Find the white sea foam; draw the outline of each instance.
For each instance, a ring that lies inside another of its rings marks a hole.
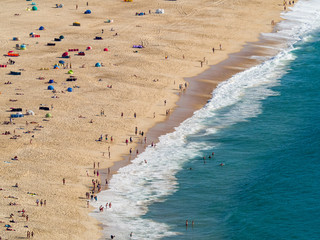
[[[289,70],[287,66],[295,57],[292,52],[294,43],[298,41],[307,41],[309,33],[320,28],[320,2],[315,0],[300,0],[291,11],[283,14],[284,21],[279,24],[277,32],[265,34],[266,37],[275,38],[284,38],[288,40],[288,46],[276,56],[259,65],[237,74],[217,87],[212,94],[212,98],[205,107],[198,111],[190,118],[184,121],[174,132],[160,137],[160,141],[155,148],[149,147],[128,165],[120,169],[118,174],[114,175],[109,184],[110,190],[104,191],[98,195],[98,201],[92,203],[97,209],[92,214],[106,226],[103,231],[105,235],[115,234],[118,239],[130,239],[129,234],[133,231],[133,239],[159,239],[163,237],[178,234],[172,231],[168,225],[143,217],[148,212],[148,206],[153,203],[163,201],[179,187],[175,177],[176,173],[182,169],[184,163],[189,159],[202,156],[200,151],[209,150],[208,146],[201,142],[187,141],[187,135],[200,136],[214,134],[222,129],[257,116],[261,111],[261,100],[279,94],[270,88],[280,84],[278,79]],[[100,214],[97,208],[107,202],[112,202],[112,208],[106,210]]]

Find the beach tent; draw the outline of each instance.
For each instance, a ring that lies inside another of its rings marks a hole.
[[[73,26],[80,26],[80,23],[79,22],[75,22],[74,21]]]
[[[41,27],[40,25],[39,30],[45,30],[45,29],[42,25]]]
[[[48,84],[49,83],[50,84],[54,83],[54,80],[53,79],[49,80]]]
[[[96,67],[101,67],[101,64],[100,63],[96,63],[95,66]]]
[[[158,9],[154,12],[157,14],[164,14],[164,9]]]
[[[11,71],[10,70],[10,75],[21,75],[21,72]]]
[[[72,92],[74,90],[70,87],[68,88],[67,89],[68,92]]]
[[[73,70],[69,70],[68,73],[69,74],[73,74],[74,73]]]
[[[21,113],[17,113],[15,114],[11,114],[10,117],[13,118],[18,118],[23,117],[25,116]]]
[[[62,35],[58,38],[62,40],[63,38],[64,40],[64,36]]]
[[[35,114],[32,110],[28,110],[26,114],[27,115],[35,115]]]
[[[20,50],[26,50],[26,46],[27,45],[24,44],[20,45]]]
[[[54,90],[54,87],[51,85],[49,85],[47,89],[50,90]]]
[[[64,58],[70,57],[69,56],[68,52],[64,52],[62,55],[63,59]]]
[[[104,48],[104,51],[108,51],[108,48]]]
[[[90,46],[88,46],[86,50],[91,50],[93,48]]]
[[[91,10],[87,10],[83,13],[86,14],[91,14]]]
[[[44,116],[47,118],[53,117],[52,116],[52,114],[50,113],[48,113]]]
[[[56,63],[54,66],[54,69],[59,69],[59,67]]]
[[[36,3],[34,2],[32,2],[31,5],[36,5]]]
[[[37,11],[39,9],[35,6],[33,6],[32,9],[33,11]]]
[[[65,61],[61,60],[58,62],[61,64],[65,64]]]
[[[20,39],[21,38],[15,37],[13,37],[13,41],[19,41]]]

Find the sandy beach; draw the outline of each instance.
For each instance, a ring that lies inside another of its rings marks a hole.
[[[192,80],[187,85],[185,78],[195,76],[214,65],[227,59],[229,54],[239,52],[247,42],[257,41],[261,32],[273,31],[272,19],[275,23],[281,20],[280,13],[284,10],[283,1],[241,0],[225,1],[221,0],[177,1],[147,1],[139,0],[131,2],[94,0],[88,1],[60,1],[61,7],[56,7],[57,1],[36,2],[37,11],[32,11],[31,1],[18,2],[13,0],[3,0],[6,11],[2,12],[0,24],[2,31],[0,65],[7,65],[0,68],[1,81],[0,88],[0,145],[1,149],[0,220],[1,224],[0,235],[2,239],[25,239],[29,230],[34,239],[98,239],[102,236],[100,223],[88,215],[94,208],[87,206],[86,192],[92,191],[92,179],[96,179],[105,188],[105,177],[114,173],[113,164],[120,161],[132,151],[131,156],[135,157],[137,146],[143,147],[152,143],[158,134],[146,135],[149,129],[166,119],[174,110],[179,97],[184,94],[185,88],[194,88]],[[215,86],[226,78],[220,77],[202,94],[197,91],[198,100],[189,102],[192,111],[203,106]],[[9,117],[19,112],[23,113],[23,117]],[[163,14],[155,13],[157,9],[165,9]],[[70,58],[61,58],[66,51]],[[187,116],[182,112],[183,117],[175,121],[179,122]],[[8,56],[9,51],[20,56]],[[12,76],[11,71],[22,74]],[[91,14],[83,14],[87,10],[91,10]],[[110,172],[99,170],[111,168]],[[81,26],[72,26],[77,21]],[[25,45],[25,50],[20,49],[20,45]],[[48,90],[49,84],[55,90]],[[133,49],[134,45],[143,47]],[[42,25],[45,30],[39,30]]]

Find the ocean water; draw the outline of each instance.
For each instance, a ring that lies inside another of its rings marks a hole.
[[[300,0],[291,11],[283,14],[285,20],[278,25],[275,33],[265,34],[265,37],[286,39],[287,44],[277,55],[252,68],[238,74],[218,86],[207,105],[185,121],[172,133],[162,136],[156,147],[149,147],[129,165],[121,169],[110,181],[110,189],[99,194],[98,201],[91,204],[98,207],[112,201],[112,207],[99,214],[98,209],[91,214],[105,225],[103,231],[107,239],[112,233],[118,239],[191,239],[214,240],[237,239],[320,239],[320,63],[320,2],[316,0]],[[190,224],[186,228],[186,219]]]

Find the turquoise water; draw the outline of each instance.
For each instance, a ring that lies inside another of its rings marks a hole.
[[[105,236],[116,235],[117,239],[199,239],[203,240],[250,239],[320,239],[320,233],[320,115],[320,77],[320,2],[316,0],[300,0],[291,11],[283,14],[284,21],[277,25],[276,32],[263,35],[267,38],[280,39],[287,44],[278,48],[279,52],[276,56],[265,60],[260,64],[236,75],[219,85],[212,93],[212,98],[205,106],[184,122],[173,132],[160,137],[156,147],[149,147],[135,158],[131,164],[120,169],[109,182],[110,189],[99,194],[97,202],[91,204],[98,208],[91,214],[105,225],[103,232]],[[112,201],[112,208],[101,214],[98,207]],[[188,229],[184,223],[189,220]]]
[[[179,189],[164,202],[151,205],[147,216],[160,222],[164,220],[173,230],[183,234],[163,239],[319,239],[320,235],[320,98],[320,32],[312,33],[311,41],[295,45],[299,48],[292,53],[296,60],[290,62],[285,68],[286,73],[279,79],[279,85],[271,88],[277,94],[261,101],[261,113],[254,117],[232,125],[216,133],[208,135],[201,133],[188,136],[187,141],[201,142],[215,147],[202,151],[202,155],[207,157],[206,164],[199,157],[191,159],[184,164],[184,169],[177,174]],[[220,110],[217,117],[228,114],[236,109],[240,103],[236,103]],[[206,120],[206,128],[216,127],[216,123],[214,118]],[[189,219],[189,225],[186,230],[185,219]],[[215,151],[214,159],[207,158]],[[195,221],[194,228],[190,224],[193,219]],[[226,164],[222,167],[218,164]]]

